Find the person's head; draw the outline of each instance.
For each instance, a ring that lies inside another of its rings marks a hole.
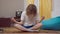
[[[37,9],[35,5],[33,4],[29,4],[27,8],[26,7],[26,12],[27,16],[32,16],[30,15],[36,16],[37,12]]]

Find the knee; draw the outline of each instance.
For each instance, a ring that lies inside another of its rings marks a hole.
[[[37,26],[42,26],[42,23],[38,23]]]
[[[20,25],[18,24],[14,24],[14,27],[18,27]]]

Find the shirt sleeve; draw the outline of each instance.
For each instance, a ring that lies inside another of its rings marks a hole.
[[[23,21],[25,16],[25,12],[22,12],[21,17],[21,21]]]

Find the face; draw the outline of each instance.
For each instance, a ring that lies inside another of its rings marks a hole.
[[[37,14],[37,10],[35,5],[31,4],[27,7],[26,11],[28,12],[26,14],[28,15],[26,16],[33,17]]]

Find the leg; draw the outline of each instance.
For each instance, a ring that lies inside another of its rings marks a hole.
[[[18,24],[14,24],[14,28],[15,27],[20,30],[23,31],[27,31],[27,28],[24,27]]]
[[[29,29],[35,30],[41,27],[42,25],[42,23],[39,23],[37,24],[31,28]]]
[[[13,25],[18,29],[22,31],[27,31],[32,32],[30,31],[34,32],[32,31],[37,31],[39,30],[34,30],[28,29],[18,24]]]

